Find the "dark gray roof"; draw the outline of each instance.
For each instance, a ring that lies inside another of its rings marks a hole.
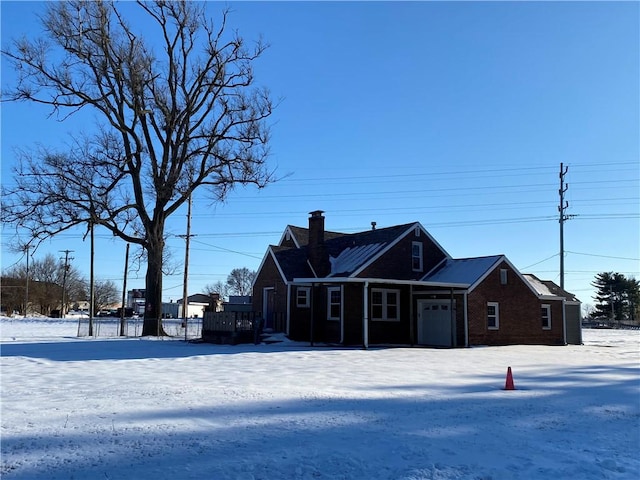
[[[302,247],[308,245],[309,239],[309,229],[307,228],[299,227],[291,225],[288,225],[288,227],[294,236],[298,244]],[[338,237],[347,235],[339,232],[325,231],[324,234],[325,241]]]
[[[351,234],[347,234],[331,239],[325,241],[326,247],[331,259],[332,267],[330,276],[336,277],[349,276],[373,259],[377,255],[386,247],[397,239],[416,223],[406,224]]]
[[[210,303],[218,299],[220,294],[214,294],[215,296],[204,294],[194,294],[187,297],[187,303]],[[183,299],[177,299],[177,303],[182,305]]]
[[[387,246],[397,239],[416,223],[406,224],[349,234],[329,231],[325,231],[325,246],[334,268],[329,276],[348,276],[370,261]],[[288,227],[301,247],[297,248],[278,246],[271,246],[279,266],[288,281],[298,278],[313,278],[314,275],[308,263],[308,229],[289,225]]]
[[[307,257],[306,248],[292,248],[272,246],[271,248],[276,258],[277,262],[286,278],[287,281],[291,281],[295,278],[309,278],[313,277],[312,271],[307,261]]]
[[[501,255],[492,256],[457,259],[447,259],[442,262],[422,278],[423,281],[450,284],[463,284],[469,286],[473,285],[495,265],[500,260],[505,257]]]

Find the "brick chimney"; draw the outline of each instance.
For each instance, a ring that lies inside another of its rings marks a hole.
[[[330,266],[329,257],[325,247],[324,232],[324,222],[325,218],[322,210],[310,211],[309,225],[308,259],[315,272],[318,277],[326,277],[330,272]]]

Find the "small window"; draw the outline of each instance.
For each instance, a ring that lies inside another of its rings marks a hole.
[[[420,237],[421,233],[421,230],[419,226],[416,226],[414,232],[415,237]]]
[[[499,329],[499,304],[496,302],[487,302],[487,323],[488,329],[496,330]]]
[[[420,242],[412,242],[412,271],[423,271],[423,244]]]
[[[542,328],[546,330],[552,329],[551,328],[551,307],[552,306],[543,304],[542,306],[541,304],[541,312]]]
[[[508,277],[508,270],[506,269],[500,269],[500,283],[503,285],[507,285]]]
[[[400,290],[383,289],[372,289],[371,298],[371,319],[377,321],[399,321],[399,302]]]
[[[327,316],[328,320],[334,320],[339,321],[341,318],[342,303],[341,300],[341,287],[328,287],[327,292],[327,298],[328,302],[327,309]]]
[[[296,302],[296,306],[299,308],[309,308],[310,304],[310,287],[298,287],[297,289]]]

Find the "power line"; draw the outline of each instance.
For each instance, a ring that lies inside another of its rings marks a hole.
[[[635,261],[640,261],[640,258],[635,258],[623,257],[613,256],[594,254],[585,253],[569,251],[565,252],[570,254],[586,256],[604,258]]]

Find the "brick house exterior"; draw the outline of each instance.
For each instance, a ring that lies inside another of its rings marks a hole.
[[[310,213],[309,228],[287,226],[278,245],[269,246],[257,273],[253,286],[253,310],[263,315],[267,329],[274,326],[276,317],[284,318],[283,329],[292,340],[348,345],[420,345],[446,347],[482,345],[535,344],[562,345],[567,344],[565,316],[568,293],[560,294],[523,275],[502,255],[454,260],[418,222],[349,234],[325,231],[323,211]]]

